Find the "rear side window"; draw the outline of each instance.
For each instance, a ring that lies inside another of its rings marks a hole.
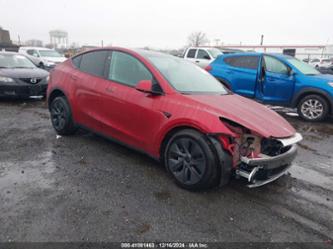
[[[277,59],[270,56],[264,56],[264,62],[265,70],[269,72],[277,73],[282,74],[288,74],[288,67],[283,63]]]
[[[108,79],[117,82],[125,84],[131,86],[135,86],[139,81],[144,80],[151,80],[154,78],[150,72],[139,60],[132,56],[128,54],[122,52],[114,51],[112,54]]]
[[[80,64],[82,56],[80,55],[81,56],[77,56],[73,58],[72,57],[72,62],[75,66],[77,68],[81,67],[80,66]]]
[[[209,59],[207,60],[211,59],[209,55],[205,50],[200,49],[198,50],[197,59]]]
[[[259,61],[259,56],[237,56],[233,57],[228,57],[224,59],[224,62],[229,65],[235,67],[251,69],[255,69],[255,71],[258,67]]]
[[[187,58],[195,58],[196,50],[197,49],[189,49],[189,50],[187,54]]]
[[[108,56],[109,51],[92,51],[94,52],[90,52],[83,54],[80,63],[80,67],[79,65],[80,70],[89,74],[96,75],[94,76],[104,77],[105,63]]]

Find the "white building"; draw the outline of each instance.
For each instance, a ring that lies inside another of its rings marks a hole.
[[[309,59],[316,58],[333,58],[333,45],[225,45],[224,48],[233,49],[239,49],[245,51],[265,52],[268,53],[281,53],[291,55],[296,57],[300,59],[311,58]]]

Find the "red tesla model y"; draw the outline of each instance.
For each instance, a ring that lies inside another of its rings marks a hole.
[[[48,88],[48,101],[52,124],[57,133],[63,135],[73,134],[79,126],[143,152],[161,161],[177,183],[184,188],[194,190],[226,184],[232,175],[246,179],[250,187],[261,186],[282,176],[290,166],[297,152],[296,145],[302,138],[285,119],[262,105],[235,94],[226,89],[211,75],[197,66],[180,58],[156,52],[141,50],[132,50],[120,48],[103,48],[82,53],[57,66],[51,73]]]

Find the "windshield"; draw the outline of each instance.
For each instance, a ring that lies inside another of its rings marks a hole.
[[[39,50],[40,55],[43,57],[62,57],[62,55],[57,52],[53,50]]]
[[[154,55],[149,54],[147,57],[152,63],[163,75],[174,88],[178,91],[185,94],[196,93],[203,93],[224,94],[228,93],[226,89],[222,86],[222,84],[218,81],[206,71],[197,66],[192,63],[187,61],[180,58],[168,56]]]
[[[28,59],[24,56],[23,55],[9,54],[0,54],[0,68],[35,68],[36,66]]]
[[[291,58],[286,60],[295,67],[302,73],[306,75],[316,75],[321,73],[315,69],[315,68],[310,65],[299,60],[294,58]]]
[[[222,54],[222,53],[219,49],[213,48],[208,49],[206,50],[209,51],[209,52],[213,58],[218,58],[216,57]]]

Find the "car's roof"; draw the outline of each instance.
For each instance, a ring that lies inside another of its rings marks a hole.
[[[256,52],[241,52],[237,53],[234,53],[223,55],[223,57],[241,56],[253,56],[258,55],[256,56],[265,55],[269,55],[282,59],[295,58],[293,57],[292,56],[278,53],[272,53]]]
[[[131,49],[135,52],[139,54],[144,57],[173,57],[172,55],[160,52],[150,50],[142,49]]]

